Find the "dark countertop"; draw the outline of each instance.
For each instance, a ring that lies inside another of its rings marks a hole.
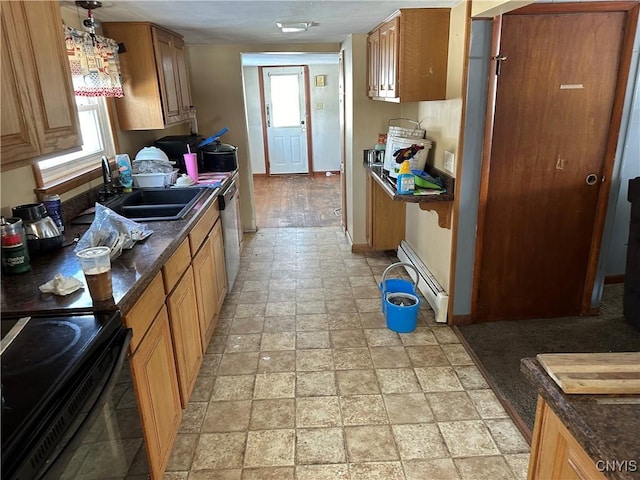
[[[536,388],[538,392],[564,424],[594,462],[602,461],[607,462],[636,462],[627,464],[627,468],[607,469],[603,473],[607,478],[624,480],[638,479],[640,474],[640,443],[637,436],[640,431],[640,395],[589,395],[565,394],[535,358],[524,358],[521,362],[521,371]]]
[[[428,195],[398,194],[395,182],[395,179],[390,178],[384,170],[382,165],[371,165],[365,162],[365,167],[374,180],[379,184],[390,197],[394,200],[411,203],[450,202],[454,200],[454,195],[455,179],[452,177],[434,168],[425,167],[425,171],[435,177],[439,177],[443,180],[446,193]]]
[[[0,310],[4,316],[68,313],[119,309],[125,314],[134,304],[153,279],[200,218],[207,207],[216,201],[220,188],[210,188],[182,220],[147,222],[148,227],[155,232],[146,239],[136,243],[132,249],[126,250],[112,262],[113,301],[93,303],[89,294],[83,274],[73,252],[74,244],[31,259],[31,271],[17,275],[3,275],[1,283],[1,299]],[[74,277],[85,283],[85,288],[66,296],[40,293],[38,287],[52,279],[56,273],[69,277]],[[70,239],[77,234],[83,235],[90,225],[66,225],[65,238]]]

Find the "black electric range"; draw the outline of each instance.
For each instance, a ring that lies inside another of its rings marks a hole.
[[[65,316],[37,316],[24,319],[2,317],[0,321],[2,329],[1,376],[2,391],[1,428],[3,477],[22,478],[16,471],[25,469],[24,463],[43,462],[32,467],[33,472],[43,468],[51,452],[60,442],[63,429],[76,420],[86,399],[94,394],[91,389],[99,389],[103,372],[93,373],[103,365],[105,370],[109,369],[109,360],[103,357],[113,357],[111,345],[126,332],[122,327],[119,311]]]

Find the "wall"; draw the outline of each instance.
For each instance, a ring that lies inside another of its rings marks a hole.
[[[309,97],[311,125],[313,171],[319,172],[332,171],[338,171],[340,167],[340,136],[338,90],[338,82],[339,66],[335,64],[310,64],[309,69]],[[265,161],[263,128],[258,73],[258,67],[244,66],[243,71],[246,101],[249,148],[249,156],[253,174],[266,174]],[[314,80],[315,75],[326,75],[326,87],[316,87]],[[322,104],[322,109],[317,108],[318,103]]]
[[[640,141],[638,135],[640,131],[640,23],[636,32],[626,96],[620,135],[613,176],[602,247],[603,253],[600,259],[592,305],[597,305],[601,296],[603,285],[603,276],[608,275],[614,276],[624,274],[626,267],[626,254],[629,230],[630,204],[627,199],[628,179],[640,177]]]
[[[450,23],[449,56],[447,86],[447,99],[442,101],[419,102],[417,115],[422,127],[426,129],[426,136],[434,142],[431,153],[434,166],[444,170],[444,152],[449,151],[457,155],[459,138],[461,133],[462,101],[462,74],[464,70],[467,21],[467,2],[463,2],[451,9]],[[437,213],[421,210],[418,205],[407,204],[405,239],[431,271],[446,292],[451,292],[452,230],[438,227]]]
[[[388,132],[388,119],[403,116],[400,104],[396,104],[370,100],[367,95],[366,63],[367,53],[367,34],[354,34],[343,42],[345,74],[345,90],[344,94],[345,110],[345,178],[347,185],[347,232],[353,245],[366,245],[366,171],[363,164],[363,150],[372,148],[377,141],[377,134]]]
[[[464,132],[463,158],[459,159],[461,163],[456,186],[459,194],[456,255],[455,263],[453,311],[453,315],[468,315],[471,311],[472,284],[475,255],[475,245],[478,209],[485,121],[487,98],[487,80],[489,72],[492,20],[473,20],[471,27],[471,38]]]
[[[186,56],[190,78],[192,100],[197,112],[199,134],[210,135],[224,127],[229,128],[229,132],[225,134],[222,140],[238,147],[238,156],[240,175],[240,201],[243,230],[252,231],[256,229],[255,211],[253,199],[253,189],[252,168],[249,157],[250,152],[248,133],[250,129],[246,122],[243,74],[240,54],[247,52],[292,51],[319,52],[339,52],[337,44],[302,44],[285,45],[192,45],[186,47]]]

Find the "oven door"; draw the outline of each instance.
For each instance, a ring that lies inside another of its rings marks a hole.
[[[109,350],[97,359],[92,374],[99,378],[93,395],[89,395],[80,412],[60,443],[60,447],[50,454],[43,471],[38,478],[45,480],[100,478],[121,479],[136,477],[146,478],[149,472],[140,419],[133,388],[127,352],[131,337],[131,330],[127,329],[114,341]]]

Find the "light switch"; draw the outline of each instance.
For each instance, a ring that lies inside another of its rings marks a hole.
[[[320,103],[316,103],[316,110],[323,110],[324,106],[322,102],[318,102]]]
[[[445,151],[444,156],[444,168],[450,172],[455,174],[455,155],[449,151]]]

